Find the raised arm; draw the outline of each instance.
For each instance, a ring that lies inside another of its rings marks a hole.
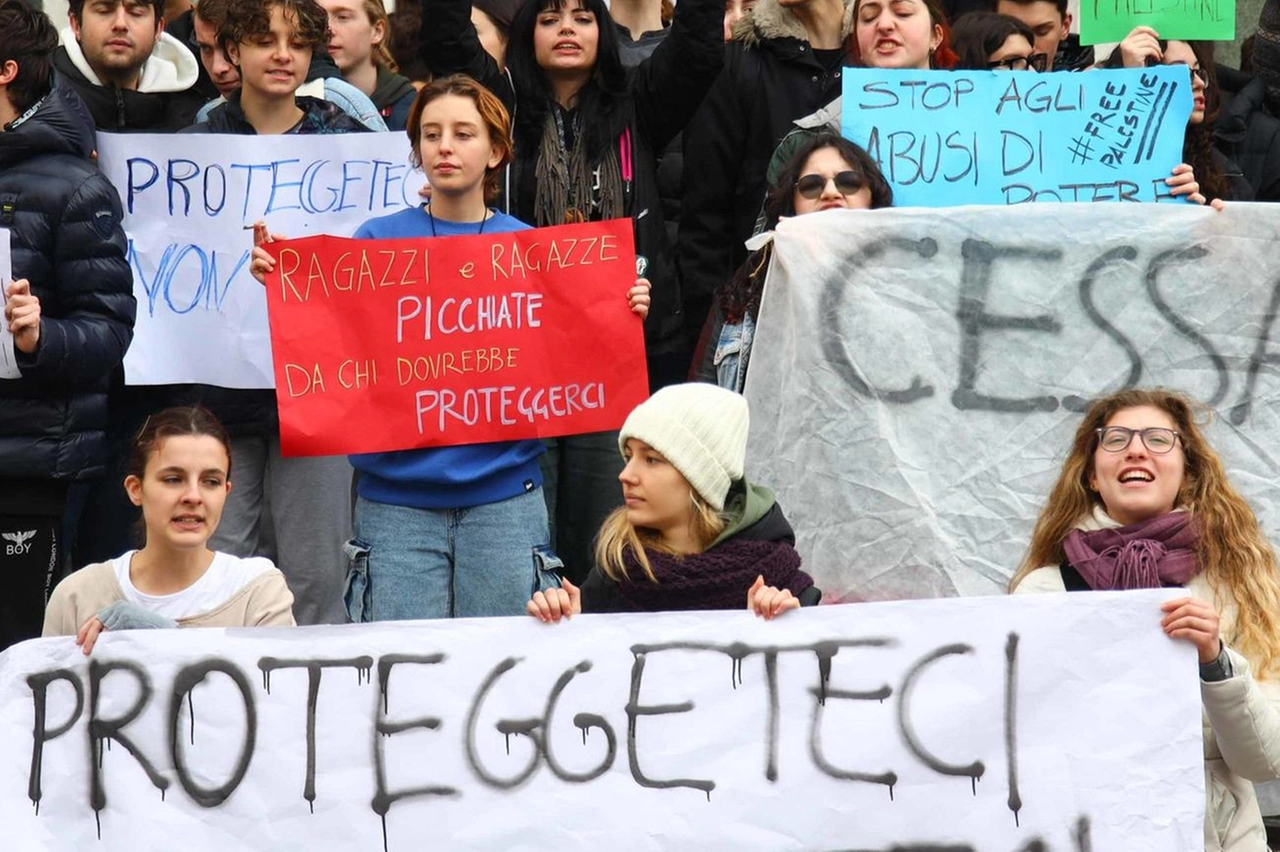
[[[724,63],[723,23],[724,5],[718,0],[681,0],[676,7],[670,32],[649,58],[638,67],[631,83],[640,132],[644,133],[655,151],[660,151],[685,128],[719,75]]]
[[[419,42],[419,52],[432,74],[438,76],[462,73],[474,78],[500,98],[510,110],[514,105],[514,94],[508,78],[482,46],[470,18],[471,0],[423,0]]]

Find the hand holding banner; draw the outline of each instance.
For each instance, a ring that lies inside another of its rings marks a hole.
[[[277,264],[266,282],[283,451],[288,455],[361,453],[583,433],[618,428],[628,412],[648,395],[641,320],[628,309],[626,294],[636,281],[631,221],[615,221],[486,235],[431,239],[355,240],[324,236],[273,243]]]

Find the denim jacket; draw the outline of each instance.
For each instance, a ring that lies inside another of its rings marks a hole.
[[[742,393],[755,331],[755,322],[751,314],[746,314],[741,323],[736,324],[723,323],[716,338],[713,360],[717,384],[723,388]]]

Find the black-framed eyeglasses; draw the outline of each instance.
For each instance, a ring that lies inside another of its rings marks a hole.
[[[1196,66],[1194,67],[1189,67],[1190,73],[1199,79],[1202,83],[1207,84],[1208,82],[1207,72],[1202,66]]]
[[[1036,53],[1029,56],[1012,56],[1001,60],[989,61],[986,66],[992,70],[1009,70],[1018,71],[1033,70],[1039,72],[1043,72],[1047,66],[1047,53]]]
[[[815,173],[804,175],[797,180],[795,186],[796,191],[803,197],[811,200],[819,198],[825,190],[828,182],[833,180],[837,191],[844,195],[850,195],[857,192],[865,186],[864,178],[858,172],[847,170],[838,173],[831,178]]]
[[[1113,453],[1124,452],[1130,445],[1134,435],[1138,435],[1148,451],[1154,454],[1162,455],[1171,451],[1180,437],[1180,432],[1171,429],[1159,427],[1150,427],[1142,429],[1133,429],[1117,426],[1111,426],[1095,429],[1100,447],[1105,451]]]

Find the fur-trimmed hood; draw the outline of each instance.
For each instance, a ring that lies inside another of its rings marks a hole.
[[[736,22],[732,30],[732,40],[743,42],[749,46],[754,46],[767,39],[793,38],[802,41],[809,40],[806,31],[799,19],[776,0],[759,0],[749,12]],[[842,39],[847,39],[852,30],[854,5],[853,0],[845,0],[841,31]]]

